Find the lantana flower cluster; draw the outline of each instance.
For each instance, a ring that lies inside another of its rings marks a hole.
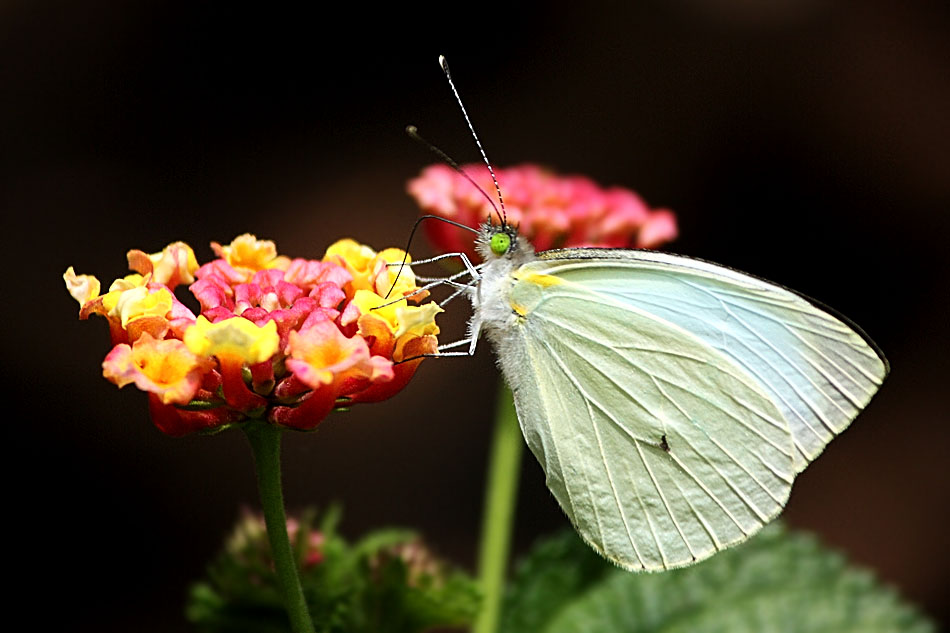
[[[93,276],[76,274],[71,266],[63,276],[70,294],[80,303],[80,319],[96,314],[108,319],[113,347],[103,362],[103,375],[120,387],[131,384],[148,393],[153,422],[164,432],[175,437],[198,431],[213,432],[252,418],[303,431],[315,428],[334,408],[387,399],[407,384],[421,361],[421,355],[436,353],[438,328],[434,316],[442,310],[434,303],[422,303],[427,293],[418,293],[412,270],[387,266],[402,261],[405,253],[397,248],[378,252],[347,238],[330,246],[321,261],[279,256],[274,243],[245,233],[227,245],[211,243],[217,259],[200,266],[191,247],[179,241],[152,255],[135,249],[126,254],[132,274],[114,281],[106,294],[100,294],[100,282]],[[184,283],[201,305],[197,316],[173,294]]]
[[[587,246],[653,248],[676,238],[677,228],[675,215],[669,209],[651,209],[635,192],[619,187],[603,188],[587,177],[574,175],[563,176],[536,165],[526,164],[508,168],[496,168],[495,172],[504,197],[507,220],[540,251],[554,248]],[[488,219],[499,221],[491,203],[470,181],[449,166],[438,164],[425,168],[420,176],[408,182],[408,190],[424,212],[444,217],[474,228]],[[447,223],[430,221],[426,227],[432,242],[447,250],[475,255],[470,237]],[[461,166],[463,170],[494,200],[495,188],[491,176],[483,164]]]

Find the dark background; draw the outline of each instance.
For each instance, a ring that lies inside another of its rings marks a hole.
[[[41,612],[51,631],[187,631],[181,612],[187,585],[200,574],[243,507],[255,507],[256,493],[248,447],[239,433],[174,440],[161,435],[147,420],[145,396],[130,387],[120,392],[100,376],[108,344],[105,321],[80,322],[60,277],[69,264],[108,283],[125,272],[125,252],[132,247],[154,252],[175,239],[187,240],[206,261],[211,240],[226,242],[246,230],[276,241],[282,253],[316,258],[338,237],[351,236],[379,248],[403,244],[417,210],[403,188],[433,158],[403,134],[409,122],[463,163],[478,156],[435,59],[444,52],[489,153],[499,167],[529,160],[635,189],[651,203],[677,211],[683,237],[669,248],[765,276],[826,302],[860,323],[888,354],[894,371],[871,406],[797,481],[785,518],[864,565],[943,622],[950,620],[945,594],[948,584],[948,250],[950,194],[950,11],[944,2],[875,3],[783,0],[766,9],[742,0],[654,1],[600,9],[569,1],[511,8],[490,2],[378,9],[360,6],[299,10],[145,2],[4,2],[0,7],[0,196],[7,253],[5,328],[7,545],[16,563],[10,578],[21,596],[13,611],[48,600]],[[486,344],[475,358],[425,363],[411,386],[393,400],[332,417],[313,435],[292,434],[285,442],[287,499],[291,508],[343,500],[347,536],[389,524],[418,526],[439,553],[472,566],[493,400],[498,379]],[[534,461],[526,460],[518,514],[517,547],[564,523]],[[458,303],[442,322],[457,333],[467,314]]]

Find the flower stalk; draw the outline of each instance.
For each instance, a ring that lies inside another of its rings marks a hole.
[[[504,383],[499,390],[493,435],[489,458],[486,493],[484,504],[478,566],[478,578],[482,596],[482,607],[472,633],[496,633],[500,615],[514,523],[514,516],[520,473],[520,467],[524,444],[514,406],[512,393]]]
[[[314,628],[304,596],[298,573],[297,560],[289,540],[282,490],[280,456],[282,429],[272,425],[251,423],[244,428],[254,456],[261,502],[276,574],[293,633],[314,633]]]

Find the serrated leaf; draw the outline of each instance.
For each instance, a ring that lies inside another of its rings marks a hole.
[[[566,604],[609,573],[613,572],[614,568],[597,555],[571,531],[565,531],[539,542],[518,566],[505,597],[500,625],[500,630],[506,633],[537,633],[552,616],[552,606]]]
[[[709,560],[689,568],[653,574],[635,574],[601,564],[606,570],[600,578],[579,587],[573,598],[565,599],[564,589],[570,584],[561,583],[547,605],[536,595],[515,584],[506,609],[521,612],[520,619],[525,620],[529,611],[543,612],[546,617],[536,618],[532,629],[515,627],[519,620],[506,612],[504,633],[514,633],[531,630],[535,633],[589,633],[648,632],[683,633],[695,631],[733,633],[772,631],[787,633],[892,631],[923,633],[934,631],[934,626],[908,605],[902,604],[895,592],[876,583],[869,573],[849,567],[843,557],[820,546],[812,537],[787,531],[779,525],[770,526],[744,545],[722,552]],[[534,558],[531,563],[535,573],[562,574],[555,568],[572,564],[570,558]],[[575,561],[588,559],[574,552]]]

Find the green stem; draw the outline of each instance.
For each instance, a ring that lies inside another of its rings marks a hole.
[[[248,425],[245,430],[254,455],[261,502],[276,573],[293,633],[313,633],[314,629],[299,579],[296,562],[287,532],[281,481],[280,454],[281,428],[265,423]]]
[[[516,415],[511,392],[505,385],[499,390],[495,424],[489,459],[487,488],[484,505],[478,568],[480,586],[483,594],[483,604],[472,633],[495,633],[499,621],[513,525],[514,508],[516,503],[521,459],[524,443]]]

